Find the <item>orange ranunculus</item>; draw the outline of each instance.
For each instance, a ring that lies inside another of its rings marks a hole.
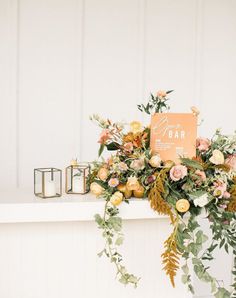
[[[129,134],[124,135],[123,140],[124,144],[125,143],[133,142],[134,138],[134,134],[131,132],[127,133]]]

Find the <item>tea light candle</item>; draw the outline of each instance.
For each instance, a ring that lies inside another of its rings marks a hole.
[[[45,187],[44,191],[45,189],[44,195],[47,197],[51,197],[56,196],[56,185],[54,181],[46,181],[45,183]]]
[[[74,176],[73,179],[72,186],[73,184],[72,191],[75,193],[83,193],[84,191],[84,183],[83,179],[84,180],[82,175],[80,176]]]

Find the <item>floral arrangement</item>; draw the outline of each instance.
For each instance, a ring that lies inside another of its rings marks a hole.
[[[218,129],[211,140],[199,137],[196,141],[196,156],[192,158],[180,158],[177,165],[172,160],[162,161],[158,154],[152,154],[150,147],[150,127],[144,127],[140,122],[134,121],[130,123],[130,129],[126,130],[126,125],[121,123],[114,123],[109,120],[105,120],[94,114],[91,119],[103,129],[99,140],[100,145],[99,152],[99,157],[105,148],[115,153],[108,159],[94,162],[90,177],[90,190],[94,195],[105,199],[104,215],[95,214],[95,220],[102,232],[105,242],[105,246],[98,256],[106,255],[115,266],[117,270],[117,277],[121,283],[137,286],[139,278],[133,274],[129,273],[123,264],[123,259],[117,248],[123,243],[124,237],[122,230],[122,220],[119,216],[119,210],[117,206],[123,202],[128,203],[131,197],[140,198],[148,198],[150,205],[157,213],[169,216],[173,230],[165,242],[162,257],[164,271],[168,275],[173,286],[175,286],[175,277],[180,265],[180,258],[182,258],[181,266],[183,274],[182,281],[193,294],[194,290],[192,285],[189,265],[191,261],[194,273],[201,281],[209,283],[213,294],[218,298],[236,297],[236,135],[230,136],[223,135]],[[209,262],[214,259],[213,253],[216,248],[222,248],[228,253],[233,251],[234,259],[234,268],[232,272],[234,281],[229,290],[223,287],[219,283],[209,272]],[[172,91],[159,91],[156,96],[151,94],[151,98],[146,105],[138,105],[139,110],[148,114],[169,110],[167,103],[169,95]],[[198,216],[201,212],[208,219],[211,232],[210,240],[203,232],[198,222]],[[196,107],[191,107],[192,111],[197,118],[199,113]]]

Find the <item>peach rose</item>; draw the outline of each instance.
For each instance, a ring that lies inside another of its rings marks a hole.
[[[138,190],[140,186],[138,179],[134,176],[130,177],[129,176],[126,186],[128,190],[133,190],[131,191],[135,190]]]
[[[170,177],[172,181],[179,181],[179,180],[184,178],[187,174],[187,167],[182,165],[175,165],[177,166],[173,166],[170,171]]]
[[[119,191],[116,192],[111,196],[110,201],[114,206],[118,206],[122,201],[123,197],[123,194]]]
[[[100,168],[97,175],[99,179],[103,180],[101,181],[106,181],[107,177],[108,179],[109,171],[105,168]]]
[[[165,98],[167,95],[166,91],[162,90],[159,90],[157,93],[157,97],[160,98]]]
[[[190,207],[190,204],[188,200],[186,199],[179,199],[176,203],[176,208],[178,212],[184,213],[188,211]]]
[[[211,144],[211,141],[209,139],[205,138],[197,138],[196,142],[196,146],[199,151],[207,151],[209,148]]]
[[[229,165],[232,171],[236,171],[236,154],[235,154],[228,156],[228,157],[225,162],[228,166]]]
[[[100,135],[100,139],[99,139],[98,143],[105,144],[107,140],[109,140],[111,137],[109,129],[104,129]]]
[[[211,163],[215,164],[216,165],[224,164],[224,156],[222,152],[216,149],[214,150],[213,150],[211,158],[209,159]]]
[[[102,186],[95,182],[93,182],[92,184],[91,182],[90,189],[91,193],[97,196],[97,197],[101,195],[103,193],[104,189]]]

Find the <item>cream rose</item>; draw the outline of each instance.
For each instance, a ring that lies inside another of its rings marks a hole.
[[[123,197],[123,194],[119,191],[117,191],[111,196],[110,201],[114,206],[118,206],[122,201]]]
[[[157,154],[158,155],[153,155],[149,161],[149,164],[153,167],[159,167],[161,165],[161,161],[162,161],[159,155]]]
[[[104,189],[102,186],[95,182],[92,182],[90,186],[90,189],[91,193],[97,196],[99,196],[103,193]]]
[[[209,159],[211,163],[216,164],[214,165],[219,165],[224,163],[224,156],[222,152],[216,149],[214,150],[213,150],[211,158]]]
[[[130,177],[129,177],[126,185],[127,189],[132,191],[134,190],[138,190],[140,186],[138,179],[134,176]]]
[[[199,207],[203,207],[209,203],[209,201],[208,194],[206,193],[204,194],[199,197],[195,199],[194,200],[193,202],[196,207],[199,206]]]
[[[107,177],[108,179],[109,171],[105,168],[100,168],[97,175],[99,179],[103,180],[101,181],[106,181]]]
[[[136,171],[138,171],[144,169],[145,166],[144,159],[140,158],[142,159],[136,159],[131,162],[130,167]]]

